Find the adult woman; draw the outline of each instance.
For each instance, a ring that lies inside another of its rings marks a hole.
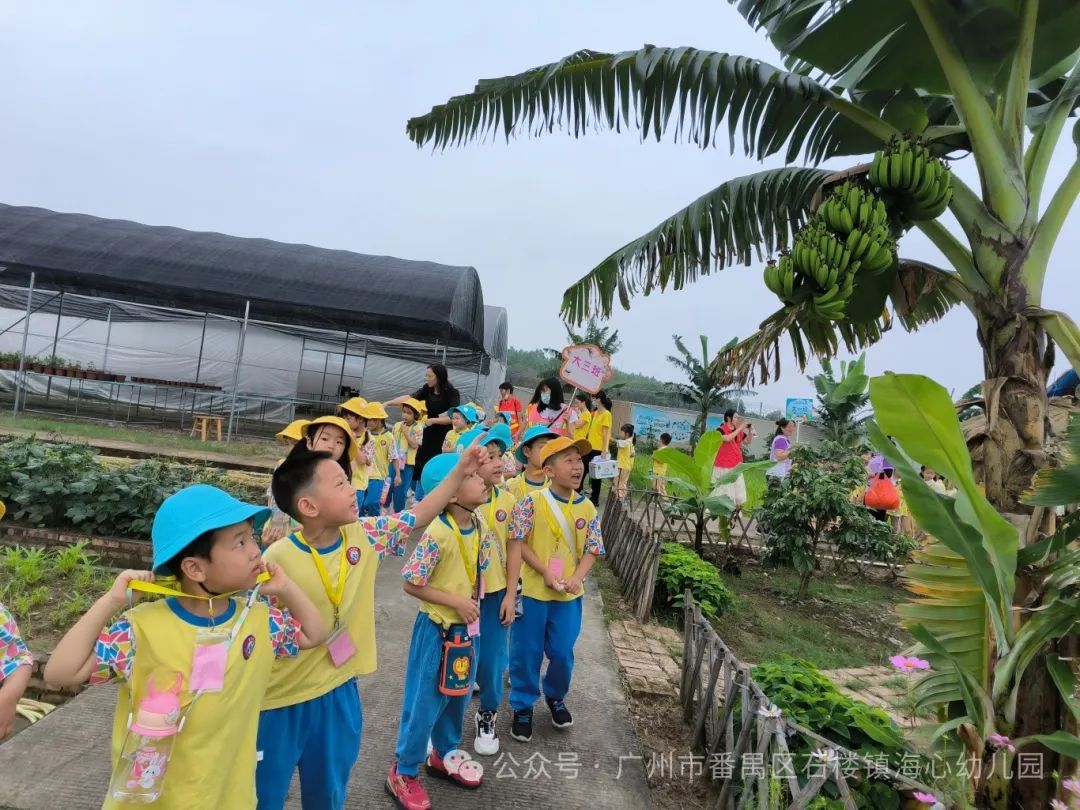
[[[562,385],[558,379],[550,378],[540,381],[527,408],[522,431],[538,425],[548,427],[553,431],[561,435],[569,435],[575,418],[568,406],[564,405]]]
[[[767,470],[767,475],[782,478],[787,476],[791,468],[790,454],[791,450],[791,437],[795,430],[795,422],[784,417],[776,421],[777,428],[771,443],[770,458],[775,464]]]
[[[586,392],[578,392],[574,397],[570,407],[574,410],[575,420],[573,424],[572,438],[575,440],[587,440],[592,418],[591,407],[591,398]]]
[[[713,477],[714,481],[743,462],[742,444],[753,437],[753,430],[734,409],[728,409],[724,415],[724,421],[719,429],[723,436],[723,442],[715,457]],[[734,483],[718,487],[716,493],[728,495],[739,508],[747,500],[744,476],[740,474]]]
[[[414,467],[414,479],[417,499],[423,496],[419,484],[421,474],[426,461],[439,454],[446,436],[450,428],[450,420],[445,414],[450,408],[461,404],[460,392],[449,382],[447,369],[444,365],[436,363],[426,367],[424,385],[410,396],[425,405],[428,416],[424,427],[422,443],[417,450]],[[385,403],[386,406],[399,405],[409,399],[410,395],[404,395]]]
[[[612,421],[611,407],[612,403],[606,392],[600,390],[593,401],[593,410],[587,436],[592,449],[583,459],[587,471],[591,460],[598,458],[608,459],[609,455]],[[602,480],[590,477],[591,489],[590,498],[594,505],[599,505]]]

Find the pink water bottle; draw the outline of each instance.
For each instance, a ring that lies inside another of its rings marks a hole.
[[[146,804],[154,802],[161,796],[165,775],[173,744],[179,728],[181,709],[179,696],[182,684],[182,675],[177,673],[175,682],[171,689],[159,692],[150,677],[147,693],[140,703],[134,721],[130,724],[119,763],[110,788],[111,796],[115,801],[136,804]]]

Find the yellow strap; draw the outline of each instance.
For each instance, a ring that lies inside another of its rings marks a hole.
[[[151,594],[209,601],[217,599],[227,599],[242,591],[235,591],[215,596],[206,596],[187,593],[175,588],[155,582],[146,582],[139,580],[133,580],[128,583],[128,589]],[[260,584],[270,579],[270,573],[263,571],[257,577],[257,583]]]
[[[568,504],[565,506],[556,498],[567,525],[573,535],[572,542],[570,538],[566,538],[559,522],[555,516],[547,496],[541,498],[545,505],[549,528],[554,535],[564,540],[572,554],[575,561],[579,558],[577,547],[578,537],[574,518]],[[572,493],[571,499],[577,494]]]
[[[488,513],[488,528],[492,535],[491,541],[499,555],[501,565],[505,570],[506,564],[501,543],[499,540],[497,531],[495,527],[496,523],[496,503],[499,493],[498,487],[493,487],[490,498]]]
[[[470,554],[466,549],[465,540],[463,535],[452,515],[447,512],[446,517],[457,541],[461,559],[474,594],[475,595],[477,572],[479,560],[479,545],[475,539],[476,531],[474,526],[474,542],[469,545],[473,547]],[[473,563],[469,565],[470,558]]]
[[[339,606],[342,602],[348,570],[348,564],[346,550],[344,546],[344,537],[341,538],[341,543],[338,580],[336,590],[331,584],[328,571],[321,559],[321,554],[306,541],[301,532],[297,531],[294,535],[301,544],[306,547],[312,556],[327,596],[334,608],[335,624],[337,623]]]

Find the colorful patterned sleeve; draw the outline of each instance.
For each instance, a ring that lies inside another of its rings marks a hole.
[[[487,571],[493,555],[495,552],[492,543],[493,534],[489,531],[483,532],[479,551],[479,568],[482,573]]]
[[[426,532],[418,544],[409,560],[402,570],[402,576],[405,581],[418,586],[425,586],[439,561],[441,554],[439,545],[437,540]]]
[[[389,555],[398,556],[404,556],[408,539],[415,525],[415,517],[411,511],[404,511],[399,513],[376,517],[362,518],[360,522],[380,560]]]
[[[95,644],[94,653],[94,665],[88,680],[89,684],[103,684],[120,680],[128,680],[131,674],[135,652],[135,637],[129,621],[126,617],[122,617],[113,624],[101,632]]]
[[[605,550],[602,537],[600,518],[597,514],[589,523],[586,532],[585,552],[599,557],[605,555]]]
[[[269,626],[272,649],[276,658],[290,658],[295,657],[300,653],[299,636],[301,629],[299,622],[293,618],[287,610],[274,607],[269,608]]]
[[[517,502],[511,513],[508,534],[509,539],[524,541],[532,531],[534,520],[534,503],[532,497],[528,496]]]
[[[32,666],[33,662],[32,656],[21,636],[15,619],[2,603],[0,603],[0,683],[18,669],[24,666]]]

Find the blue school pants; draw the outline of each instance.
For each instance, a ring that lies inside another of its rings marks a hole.
[[[581,627],[583,597],[567,601],[545,601],[523,596],[524,612],[511,626],[510,659],[510,706],[515,711],[531,709],[541,695],[540,673],[544,658],[548,658],[548,666],[543,681],[543,695],[551,700],[563,700],[569,690],[574,664],[574,649]]]
[[[341,810],[344,806],[350,773],[359,756],[363,718],[360,696],[355,678],[323,695],[286,707],[261,711],[259,720],[257,748],[260,756],[256,772],[257,810],[281,810],[284,806],[294,771],[299,767],[302,804],[303,810]]]
[[[427,745],[430,741],[435,752],[441,756],[460,747],[465,711],[472,697],[471,692],[455,697],[443,695],[439,690],[444,639],[441,627],[424,612],[419,612],[414,625],[407,663],[402,707],[396,752],[398,774],[415,777],[427,757]]]
[[[369,481],[367,490],[361,506],[360,517],[378,517],[381,513],[381,500],[385,484],[385,480],[373,478]]]
[[[412,485],[414,465],[406,465],[401,472],[401,484],[394,487],[392,495],[393,497],[393,511],[396,513],[404,510],[409,490]]]
[[[509,628],[501,624],[499,614],[500,608],[506,592],[505,588],[484,596],[480,603],[480,634],[476,662],[476,682],[479,687],[479,706],[481,711],[497,711],[501,705],[504,692],[504,677],[508,664],[508,634]]]
[[[364,513],[364,505],[366,494],[366,490],[357,490],[356,492],[357,504],[359,512],[359,516],[363,517]]]

